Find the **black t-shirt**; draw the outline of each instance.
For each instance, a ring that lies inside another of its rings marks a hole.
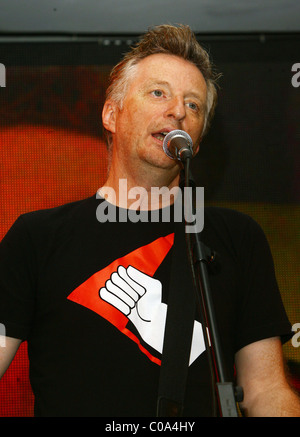
[[[168,289],[173,247],[174,226],[172,222],[111,222],[99,223],[95,212],[102,201],[94,197],[48,210],[37,211],[20,216],[0,244],[0,322],[5,325],[7,336],[27,340],[30,363],[30,378],[35,397],[35,415],[40,416],[125,416],[138,417],[155,416],[161,358],[162,330],[168,303]],[[261,229],[250,217],[234,211],[218,208],[205,208],[203,242],[218,253],[218,260],[214,270],[210,273],[210,281],[226,362],[233,375],[234,353],[246,345],[264,338],[290,335],[291,328],[284,310],[275,277],[273,262],[266,239]],[[189,367],[184,416],[211,416],[211,390],[206,352],[200,347]],[[123,288],[124,283],[132,285],[128,300],[122,297],[116,284]],[[200,346],[199,321],[195,320],[198,336],[195,342]],[[137,297],[141,305],[133,306]]]

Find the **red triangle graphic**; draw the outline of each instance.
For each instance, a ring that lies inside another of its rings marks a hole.
[[[101,299],[99,295],[99,290],[104,287],[106,282],[117,269],[121,265],[126,268],[130,265],[152,277],[173,245],[174,239],[174,233],[161,237],[149,244],[141,247],[114,261],[106,267],[93,275],[73,291],[68,297],[68,299],[79,304],[84,306],[100,315],[111,323],[119,330],[138,344],[142,352],[146,354],[148,358],[160,365],[160,360],[153,356],[140,344],[140,340],[130,331],[126,327],[128,321],[127,317],[114,307]]]

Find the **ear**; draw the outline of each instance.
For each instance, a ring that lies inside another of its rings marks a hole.
[[[102,112],[102,121],[104,128],[112,133],[115,133],[116,125],[116,116],[117,108],[115,103],[109,100],[104,103],[104,104]]]

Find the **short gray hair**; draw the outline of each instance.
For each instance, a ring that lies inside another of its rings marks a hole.
[[[189,26],[185,25],[180,25],[176,26],[170,25],[159,25],[149,30],[140,40],[111,71],[108,87],[106,93],[106,100],[113,100],[122,110],[123,101],[129,86],[137,68],[137,64],[143,59],[151,55],[161,53],[174,55],[182,58],[194,64],[201,72],[205,80],[207,87],[207,102],[205,114],[205,121],[202,136],[206,134],[210,126],[214,113],[217,101],[217,95],[216,86],[220,75],[215,72],[213,65],[206,50],[201,47]],[[111,143],[111,133],[104,129],[109,147]]]

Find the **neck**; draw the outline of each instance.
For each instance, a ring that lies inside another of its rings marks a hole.
[[[179,174],[178,170],[170,172],[164,169],[156,168],[141,170],[134,172],[130,172],[120,171],[118,166],[116,169],[112,162],[108,177],[105,183],[99,190],[100,195],[105,198],[110,203],[123,208],[145,210],[158,209],[173,204],[177,195],[179,182]]]

